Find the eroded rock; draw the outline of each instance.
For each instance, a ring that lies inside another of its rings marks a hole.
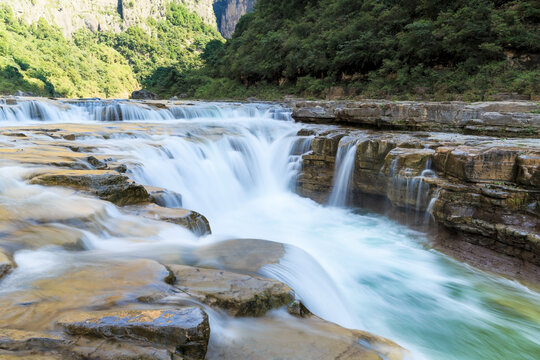
[[[536,139],[500,139],[456,134],[378,132],[369,130],[357,131],[348,130],[347,135],[342,137],[344,129],[327,130],[321,129],[316,134],[309,153],[303,156],[302,170],[298,179],[298,189],[300,194],[324,203],[333,189],[337,149],[353,140],[357,147],[352,177],[348,186],[353,203],[363,206],[368,201],[377,202],[382,209],[391,207],[416,212],[429,211],[432,216],[414,216],[414,221],[424,221],[431,218],[457,234],[458,238],[540,266],[540,249],[536,240],[540,235],[540,188],[540,142]]]
[[[507,137],[537,137],[540,131],[540,106],[534,102],[515,102],[510,101],[500,102],[475,103],[469,104],[461,102],[423,102],[372,100],[364,101],[304,101],[296,102],[292,117],[297,121],[318,123],[354,125],[360,127],[400,130],[431,131],[445,131],[463,133],[484,134]]]
[[[218,359],[254,360],[273,359],[330,359],[401,360],[407,358],[408,352],[392,341],[361,331],[346,329],[313,316],[305,318],[274,316],[252,319],[233,319],[225,324],[228,331],[221,336],[213,338],[209,345],[207,358],[211,360]]]
[[[128,340],[147,343],[162,347],[172,348],[179,354],[188,359],[204,359],[210,334],[210,330],[207,316],[199,307],[184,307],[186,308],[166,309],[134,310],[114,310],[103,312],[82,312],[70,314],[60,319],[57,324],[72,336],[95,337],[109,339],[114,339],[121,342]]]
[[[262,316],[269,310],[282,307],[293,301],[294,297],[290,288],[281,282],[256,276],[245,275],[225,271],[178,265],[167,265],[176,277],[175,287],[209,305],[227,310],[232,316]]]
[[[149,195],[144,186],[137,184],[126,176],[117,172],[108,170],[50,170],[45,173],[39,174],[31,178],[30,182],[34,184],[50,186],[63,186],[85,191],[95,195],[103,199],[114,203],[120,206],[135,204],[144,203],[149,201]]]
[[[198,266],[209,267],[253,274],[257,273],[261,267],[270,264],[278,263],[285,253],[285,249],[283,244],[266,240],[248,239],[234,239],[216,243],[195,249],[196,265]]]
[[[138,215],[152,219],[165,221],[179,225],[188,229],[198,235],[206,235],[211,233],[211,229],[208,220],[202,215],[194,211],[183,209],[171,208],[167,208],[156,205],[146,205],[148,206],[129,207],[127,210],[131,211]]]

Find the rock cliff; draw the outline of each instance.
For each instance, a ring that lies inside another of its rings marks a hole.
[[[172,0],[79,0],[75,1],[65,0],[58,0],[53,2],[48,0],[9,0],[4,3],[12,7],[15,14],[29,23],[35,23],[41,18],[60,27],[66,36],[70,36],[75,31],[81,28],[86,27],[92,31],[111,31],[118,32],[135,25],[145,28],[147,19],[152,18],[158,20],[166,16],[166,5]],[[240,17],[253,9],[254,0],[179,0],[187,9],[196,13],[208,24],[218,28],[224,37],[230,37]]]
[[[386,203],[391,207],[413,212],[415,221],[432,218],[440,225],[454,233],[458,239],[516,258],[525,263],[540,265],[540,142],[537,136],[539,120],[537,113],[538,105],[531,103],[512,104],[502,103],[483,104],[482,108],[494,111],[479,111],[480,105],[454,105],[448,110],[444,104],[435,104],[441,108],[428,110],[424,104],[386,104],[382,107],[368,103],[357,103],[355,107],[336,110],[335,104],[321,103],[316,106],[310,102],[308,109],[303,102],[294,111],[297,119],[333,122],[336,118],[328,115],[328,107],[334,107],[333,111],[340,114],[353,113],[354,124],[386,125],[390,128],[408,129],[443,129],[463,133],[461,124],[467,124],[474,119],[491,119],[508,117],[507,121],[483,125],[493,133],[508,137],[493,137],[436,132],[360,130],[348,127],[319,127],[303,129],[298,135],[311,136],[311,152],[303,156],[302,170],[298,183],[300,194],[322,202],[327,202],[334,187],[339,165],[339,149],[354,143],[354,162],[348,189],[349,201],[362,206],[369,199],[379,204]],[[502,114],[495,111],[503,108],[515,111]],[[518,112],[517,107],[529,108],[529,112]],[[517,120],[527,118],[526,127]],[[417,121],[410,121],[413,111]],[[388,111],[383,119],[379,113]],[[441,121],[449,117],[453,121]],[[522,136],[509,140],[510,136]],[[476,128],[476,133],[484,132]]]
[[[225,38],[230,38],[234,32],[236,25],[241,17],[241,16],[252,11],[256,0],[214,0],[214,4],[213,6],[217,22],[218,29]]]

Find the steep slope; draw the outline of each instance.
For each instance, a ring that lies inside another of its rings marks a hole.
[[[254,0],[79,0],[75,1],[69,0],[6,0],[2,2],[12,7],[15,15],[29,24],[35,23],[41,18],[61,28],[64,35],[69,36],[77,30],[85,27],[92,31],[107,31],[120,32],[132,26],[138,26],[148,31],[147,19],[151,18],[158,21],[165,19],[168,3],[175,2],[181,4],[191,11],[197,14],[208,25],[218,29],[224,37],[230,37],[234,31],[236,24],[242,15],[253,10]]]
[[[217,25],[220,32],[225,38],[230,38],[234,32],[236,25],[242,16],[253,11],[255,0],[214,0],[213,8],[217,22]]]
[[[30,91],[38,95],[71,97],[125,97],[142,85],[151,87],[157,83],[148,79],[170,77],[173,73],[200,66],[199,55],[210,40],[223,41],[216,29],[208,25],[196,14],[189,11],[179,3],[168,3],[164,9],[137,7],[137,11],[157,14],[164,13],[157,20],[151,16],[143,23],[139,23],[143,16],[118,8],[115,15],[104,10],[112,8],[109,0],[109,8],[102,8],[101,12],[80,12],[83,20],[86,13],[91,17],[82,23],[75,20],[62,29],[54,25],[53,19],[58,9],[70,13],[75,8],[49,7],[41,8],[48,11],[49,20],[42,16],[37,22],[29,24],[14,15],[10,7],[4,4],[0,6],[0,93],[13,93],[17,90]],[[91,18],[97,21],[97,32],[88,31]],[[95,5],[96,1],[80,2]]]

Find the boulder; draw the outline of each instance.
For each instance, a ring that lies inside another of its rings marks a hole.
[[[0,279],[9,273],[15,266],[15,265],[11,259],[11,257],[1,249],[0,250]]]
[[[156,94],[144,89],[143,89],[136,91],[132,92],[131,97],[132,99],[137,100],[158,100],[159,96]]]
[[[204,359],[206,352],[210,334],[210,329],[207,315],[197,306],[171,309],[115,310],[100,312],[75,312],[60,319],[57,323],[68,335],[96,338],[112,339],[119,342],[132,341],[172,349],[181,356],[187,359]]]
[[[193,297],[208,305],[224,309],[233,316],[262,316],[269,310],[282,307],[292,302],[294,298],[292,290],[284,284],[275,280],[254,276],[240,274],[218,270],[193,267],[181,265],[167,265],[176,278],[174,286]]]
[[[112,202],[119,206],[134,204],[144,203],[149,201],[149,194],[143,186],[135,183],[128,177],[115,171],[107,170],[51,170],[33,177],[30,182],[34,184],[50,186],[62,186],[84,191],[95,195],[104,200]]]
[[[129,207],[127,210],[131,211],[140,216],[156,220],[165,221],[179,225],[201,236],[211,234],[211,229],[208,220],[202,215],[194,211],[184,209],[172,208],[167,208],[156,205],[148,205],[146,206],[135,206]]]

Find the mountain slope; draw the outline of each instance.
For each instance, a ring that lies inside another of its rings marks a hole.
[[[66,37],[60,28],[50,24],[43,18],[31,24],[16,17],[7,5],[0,5],[0,93],[12,93],[16,90],[31,91],[37,94],[50,96],[79,97],[97,96],[102,97],[127,97],[129,93],[143,85],[152,85],[155,77],[166,76],[179,69],[195,68],[201,64],[199,55],[210,40],[222,41],[216,29],[208,25],[197,15],[189,11],[179,3],[169,3],[165,8],[163,17],[157,20],[150,16],[140,27],[135,23],[123,31],[103,30],[93,33],[85,26],[73,31]],[[127,26],[117,12],[118,19],[108,25],[120,24]]]

